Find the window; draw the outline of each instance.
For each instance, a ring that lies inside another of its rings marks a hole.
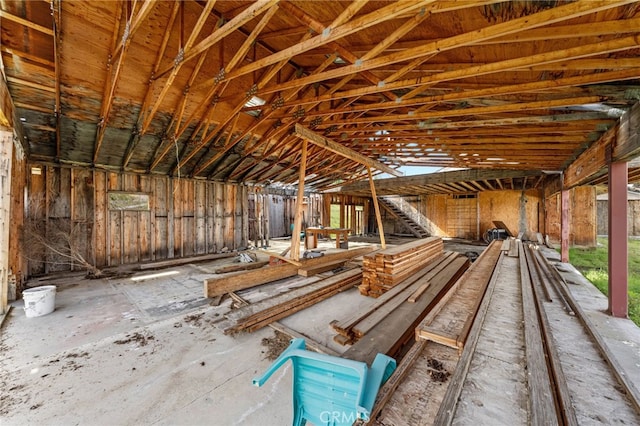
[[[108,192],[109,200],[109,210],[123,210],[146,211],[150,210],[149,194],[141,193],[113,192]]]

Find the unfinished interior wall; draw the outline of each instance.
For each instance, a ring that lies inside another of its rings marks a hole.
[[[542,217],[540,198],[537,191],[521,191],[506,190],[502,191],[487,191],[474,194],[441,194],[421,196],[415,207],[426,217],[429,230],[433,236],[472,239],[480,239],[487,230],[496,227],[493,223],[494,219],[501,221],[515,234],[521,231],[534,234],[539,231]]]
[[[597,231],[596,216],[596,189],[592,186],[581,186],[570,190],[569,193],[569,244],[591,247],[596,245],[596,235]],[[551,241],[556,242],[560,241],[561,235],[561,209],[560,192],[545,200],[546,210],[546,218],[545,227]]]
[[[499,221],[503,222],[511,233],[515,236],[522,232],[526,237],[535,241],[535,234],[541,231],[542,217],[542,210],[541,199],[538,191],[534,190],[526,191],[505,190],[503,191],[488,191],[479,193],[479,214],[480,232],[483,234],[489,229],[498,227],[492,221]]]
[[[170,178],[163,176],[141,175],[34,164],[31,169],[40,172],[28,174],[27,216],[34,229],[46,235],[57,229],[67,230],[72,236],[75,244],[85,257],[99,267],[166,259],[218,252],[226,248],[230,250],[246,247],[248,238],[248,192],[245,186],[208,181]],[[78,268],[59,256],[23,247],[28,260],[28,274],[32,275]],[[122,209],[114,205],[110,194],[128,194],[148,196],[148,205]]]

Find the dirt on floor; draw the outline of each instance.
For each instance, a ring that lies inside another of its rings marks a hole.
[[[265,354],[265,358],[271,361],[275,360],[290,344],[290,337],[283,333],[278,331],[274,331],[275,335],[269,338],[262,338],[262,345],[268,349],[261,352]]]

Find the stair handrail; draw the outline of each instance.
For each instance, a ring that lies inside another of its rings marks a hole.
[[[379,198],[394,206],[400,210],[406,215],[414,222],[421,227],[424,231],[430,235],[434,234],[433,233],[430,224],[429,220],[417,209],[409,202],[405,201],[403,197],[395,196],[381,196]]]

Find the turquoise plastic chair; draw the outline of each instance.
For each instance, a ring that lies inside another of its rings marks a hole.
[[[258,387],[263,385],[273,373],[289,360],[293,363],[293,407],[294,413],[293,426],[305,425],[308,420],[316,426],[325,426],[352,425],[358,418],[367,422],[380,387],[390,376],[396,368],[396,360],[383,354],[377,354],[370,369],[366,363],[318,353],[307,351],[304,339],[298,338],[292,340],[290,345],[272,364],[264,374],[254,379],[253,384]]]

